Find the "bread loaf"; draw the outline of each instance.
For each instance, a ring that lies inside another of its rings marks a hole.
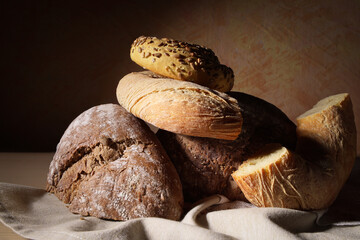
[[[270,145],[240,166],[237,171],[233,173],[233,177],[249,201],[260,207],[279,207],[308,210],[321,209],[327,208],[333,203],[351,171],[356,157],[356,130],[351,100],[349,94],[338,94],[321,100],[311,109],[297,118],[297,130],[298,142],[295,152],[278,145]]]
[[[223,92],[230,91],[234,83],[234,75],[232,69],[220,63],[213,51],[207,48],[197,45],[166,38],[159,39],[155,37],[147,37],[141,36],[134,41],[131,47],[130,54],[131,59],[139,65],[155,73],[174,79],[193,82]]]
[[[60,141],[50,166],[47,181],[47,190],[53,193],[62,201],[69,204],[69,209],[73,212],[107,219],[120,220],[125,220],[142,217],[159,217],[178,220],[182,213],[183,200],[181,184],[177,173],[169,158],[154,134],[142,121],[136,118],[119,105],[111,104],[106,104],[91,108],[80,115],[70,124]]]
[[[240,189],[231,177],[231,175],[243,161],[261,148],[266,144],[276,142],[284,145],[291,149],[295,149],[296,141],[296,126],[282,111],[275,106],[259,98],[240,92],[229,92],[228,94],[237,100],[243,119],[242,131],[236,140],[232,141],[208,138],[194,137],[177,134],[162,130],[157,131],[157,135],[174,164],[180,176],[183,187],[185,201],[189,202],[193,202],[214,194],[221,194],[232,200],[245,199]]]
[[[162,129],[181,134],[193,136],[206,137],[232,140],[236,139],[241,131],[242,119],[240,109],[235,99],[225,94],[191,82],[182,81],[165,78],[148,71],[144,72],[131,73],[121,79],[116,90],[118,102],[126,109],[134,115],[155,126]]]

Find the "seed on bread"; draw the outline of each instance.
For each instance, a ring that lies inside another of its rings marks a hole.
[[[131,47],[130,56],[132,60],[142,67],[160,75],[179,80],[194,82],[223,92],[230,91],[233,85],[234,77],[232,69],[224,65],[220,64],[219,60],[212,50],[196,44],[192,44],[167,38],[161,38],[141,36],[134,41]],[[178,74],[178,69],[181,65],[183,70],[182,74]],[[216,77],[213,76],[213,72],[219,72]],[[156,58],[147,59],[150,55]]]

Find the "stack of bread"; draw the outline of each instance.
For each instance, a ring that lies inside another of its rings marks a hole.
[[[70,124],[60,141],[49,169],[47,189],[68,205],[72,212],[106,219],[123,220],[142,217],[158,217],[179,220],[183,214],[184,202],[193,202],[215,194],[221,194],[232,200],[247,200],[259,207],[279,207],[308,210],[326,208],[334,201],[350,173],[356,156],[356,132],[351,101],[348,94],[338,94],[324,99],[297,119],[297,126],[278,108],[262,99],[244,93],[231,91],[234,81],[234,75],[232,69],[221,64],[212,50],[201,46],[165,38],[140,37],[131,45],[130,58],[148,71],[130,73],[121,79],[116,90],[118,104],[106,104],[94,107],[81,114]],[[147,125],[153,125],[159,129],[156,134]]]

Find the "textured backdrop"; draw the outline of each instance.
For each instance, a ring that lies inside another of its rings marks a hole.
[[[285,112],[293,120],[322,98],[336,93],[349,92],[353,101],[357,127],[360,128],[360,2],[355,0],[343,1],[278,1],[258,0],[254,1],[192,1],[188,3],[184,1],[137,1],[90,4],[89,2],[69,1],[0,1],[0,12],[2,35],[1,42],[1,101],[5,106],[0,117],[1,151],[54,151],[57,143],[68,124],[80,113],[90,107],[103,103],[116,102],[115,91],[118,80],[128,72],[141,70],[129,58],[130,43],[140,35],[168,37],[200,44],[213,49],[223,63],[229,65],[234,71],[236,80],[234,89],[255,95],[273,103]]]

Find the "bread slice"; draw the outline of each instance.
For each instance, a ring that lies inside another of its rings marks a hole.
[[[193,136],[232,140],[236,139],[241,131],[242,120],[241,112],[236,100],[224,93],[207,88],[191,82],[182,81],[166,78],[155,74],[149,71],[144,72],[130,73],[121,79],[116,90],[118,102],[131,113],[149,123],[159,128],[176,133]]]
[[[349,94],[338,94],[324,99],[317,103],[314,107],[297,118],[297,131],[298,141],[295,153],[279,145],[269,145],[253,157],[249,159],[234,172],[232,176],[248,200],[258,207],[282,207],[286,208],[310,210],[327,208],[333,203],[346,180],[349,176],[356,157],[356,130],[351,100]]]

